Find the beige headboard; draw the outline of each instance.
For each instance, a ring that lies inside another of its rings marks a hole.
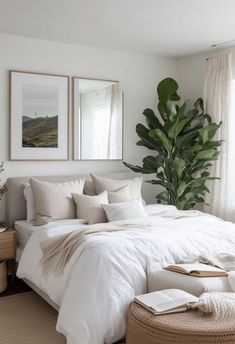
[[[16,177],[8,178],[7,181],[6,206],[6,222],[8,226],[14,227],[14,222],[18,220],[26,220],[26,204],[23,192],[24,188],[24,184],[32,177],[28,176],[29,177]],[[91,180],[89,175],[64,175],[62,176],[47,176],[33,177],[40,180],[52,182],[62,182],[74,180],[82,178],[86,178],[85,188],[87,194],[92,194],[91,184]],[[129,172],[114,172],[116,173],[104,174],[104,176],[119,179],[131,177],[134,175]]]

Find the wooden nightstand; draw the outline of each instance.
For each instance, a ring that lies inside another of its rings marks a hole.
[[[13,228],[9,228],[3,232],[0,233],[0,260],[7,260],[8,262],[8,269],[10,270],[12,277],[12,281],[14,281],[15,277],[15,269],[16,247],[16,232]]]

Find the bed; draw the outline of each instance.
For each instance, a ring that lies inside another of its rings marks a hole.
[[[40,264],[42,254],[40,243],[49,238],[87,226],[73,221],[66,221],[58,223],[51,223],[40,230],[32,230],[26,245],[22,253],[17,274],[21,278],[25,279],[36,291],[59,310],[57,330],[66,336],[68,344],[93,344],[114,343],[125,336],[126,318],[129,305],[135,295],[145,293],[147,289],[147,272],[150,267],[157,262],[162,265],[196,258],[202,254],[234,253],[235,247],[235,225],[212,216],[198,212],[165,211],[156,215],[151,208],[151,216],[144,219],[132,219],[127,221],[129,228],[121,232],[109,233],[102,232],[99,236],[91,236],[78,247],[61,275],[52,274],[46,278]],[[25,216],[25,206],[23,206],[22,186],[25,179],[14,178],[8,182],[8,220],[10,225],[17,220],[16,229],[20,225]],[[124,222],[120,221],[117,225],[124,226]]]

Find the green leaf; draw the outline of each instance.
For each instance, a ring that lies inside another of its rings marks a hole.
[[[182,195],[187,187],[187,185],[185,181],[183,181],[179,186],[177,190],[177,194],[178,198]]]
[[[210,123],[200,131],[200,138],[203,144],[207,142],[207,141],[212,139],[216,133],[219,128],[221,124],[217,125],[216,123]]]
[[[180,107],[178,107],[177,113],[177,117],[180,121],[184,116],[184,115],[187,105],[185,101]]]
[[[185,194],[184,198],[188,201],[189,201],[189,200],[194,198],[194,193],[193,192],[189,192]]]
[[[141,145],[143,144],[139,144],[142,143],[148,148],[154,150],[156,150],[158,146],[157,147],[157,142],[156,138],[154,141],[149,135],[149,130],[146,128],[145,128],[143,124],[137,124],[136,127],[136,131],[138,136],[140,137],[141,141],[139,141],[140,143],[137,145]],[[157,141],[161,142],[160,140]]]
[[[159,167],[160,167],[157,163],[156,157],[150,156],[148,156],[143,159],[143,168],[147,170],[152,170],[152,173],[156,173]]]
[[[204,109],[203,100],[202,98],[198,98],[194,104],[194,108],[198,111],[199,115],[203,115],[204,113]]]
[[[148,180],[144,182],[149,183],[155,185],[160,185],[164,187],[165,187],[165,183],[160,180]]]
[[[154,129],[149,132],[149,136],[153,138],[159,138],[161,140],[164,147],[168,152],[171,150],[172,144],[171,142],[166,136],[160,129]]]
[[[209,135],[208,128],[206,127],[204,128],[200,131],[200,137],[202,141],[203,144],[208,141],[209,137]]]
[[[157,88],[158,98],[159,96],[159,101],[165,103],[169,100],[177,101],[181,99],[180,98],[178,94],[177,96],[178,85],[176,81],[174,79],[170,78],[164,78],[159,84]]]
[[[149,127],[149,129],[153,129],[158,128],[162,130],[164,130],[162,125],[159,120],[151,109],[148,108],[143,111],[143,115],[146,117],[146,121]]]
[[[172,127],[169,132],[169,138],[173,140],[175,140],[177,136],[178,136],[185,126],[187,124],[188,120],[186,117],[185,119],[182,119],[178,124],[178,121],[176,122],[175,123]]]
[[[159,100],[158,106],[158,110],[162,119],[164,120],[162,121],[166,121],[168,118],[166,108],[165,103],[163,103],[160,101]]]
[[[166,104],[166,110],[168,117],[170,121],[170,122],[174,122],[177,114],[175,103],[171,101],[167,101]]]
[[[215,155],[216,151],[215,149],[208,149],[210,150],[206,150],[198,152],[196,156],[196,159],[206,159],[211,158]]]
[[[169,193],[166,191],[162,191],[164,192],[159,193],[156,197],[158,200],[167,202],[169,198]]]
[[[143,168],[139,166],[137,166],[124,162],[123,163],[124,165],[129,168],[135,172],[139,173],[148,174],[154,173],[155,172],[150,169]]]
[[[185,170],[186,164],[184,160],[178,157],[176,157],[175,160],[175,165],[176,171],[178,178],[181,178],[183,171]]]

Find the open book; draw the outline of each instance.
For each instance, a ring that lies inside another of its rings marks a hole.
[[[198,298],[182,290],[176,289],[167,289],[159,291],[137,296],[134,299],[134,301],[141,305],[156,315],[166,314],[186,311],[189,303],[194,303],[198,301]]]
[[[199,263],[194,263],[190,264],[173,264],[166,267],[164,269],[171,271],[188,275],[198,277],[215,277],[228,276],[227,272],[223,270],[216,267],[205,264]]]
[[[6,226],[0,225],[0,233],[4,232],[7,228]]]

